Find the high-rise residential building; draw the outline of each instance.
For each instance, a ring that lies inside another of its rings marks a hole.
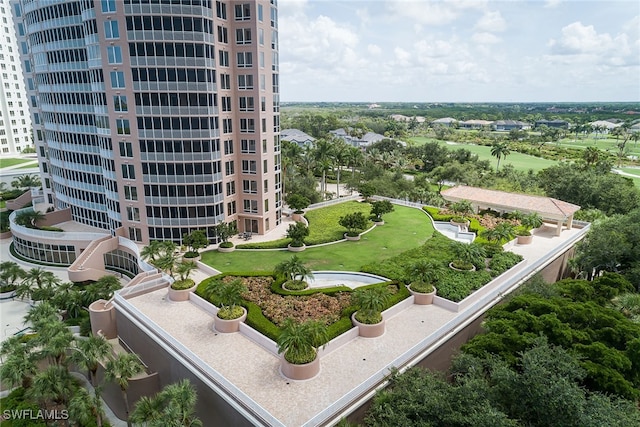
[[[21,63],[22,49],[27,47],[18,44],[11,6],[8,1],[1,1],[0,6],[0,145],[0,156],[8,156],[18,154],[24,149],[32,146],[31,135],[31,121],[29,105],[26,92]]]
[[[59,210],[69,209],[74,221],[125,236],[142,244],[154,239],[180,241],[183,235],[197,229],[206,230],[211,239],[216,240],[213,226],[221,222],[235,223],[239,232],[265,233],[281,222],[277,2],[273,0],[21,0],[17,6],[29,51],[26,82],[33,82],[37,152],[41,167],[45,199]]]

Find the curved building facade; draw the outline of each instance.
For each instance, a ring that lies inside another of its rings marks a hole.
[[[154,239],[180,242],[183,235],[198,229],[207,231],[212,243],[217,241],[212,227],[222,221],[237,224],[237,230],[263,234],[281,221],[277,9],[276,0],[219,1],[203,0],[21,0],[21,9],[35,90],[42,138],[36,140],[46,197],[57,209],[70,209],[74,221],[123,235],[142,244]]]

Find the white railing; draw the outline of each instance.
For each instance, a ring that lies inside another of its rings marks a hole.
[[[373,196],[370,198],[378,201],[385,200],[389,201],[394,204],[421,209],[426,205],[424,204],[415,202],[407,201],[409,200],[391,198],[382,196]]]
[[[9,217],[11,230],[23,235],[57,240],[62,241],[86,241],[99,239],[109,235],[109,233],[81,232],[69,232],[65,231],[61,232],[33,229],[16,224],[15,219],[16,215],[25,210],[19,210],[11,213]]]

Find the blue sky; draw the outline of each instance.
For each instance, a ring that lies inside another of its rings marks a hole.
[[[541,0],[537,1],[437,0],[279,0],[280,77],[282,101],[441,102],[545,102],[640,101],[640,2],[636,0],[610,1]]]

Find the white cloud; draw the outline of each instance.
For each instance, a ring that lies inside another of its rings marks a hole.
[[[475,43],[480,44],[494,44],[498,43],[502,41],[502,39],[491,33],[487,32],[481,32],[477,33],[474,33],[472,37],[472,41]]]
[[[451,23],[459,17],[461,12],[467,9],[483,9],[486,2],[473,0],[446,0],[442,1],[434,0],[388,0],[387,7],[392,16],[402,19],[408,19],[419,24],[432,25],[446,25]]]
[[[557,8],[562,2],[562,0],[546,0],[544,8]]]
[[[499,11],[487,11],[480,19],[475,26],[475,30],[482,32],[501,32],[505,31],[507,26],[505,21]]]
[[[554,52],[560,54],[574,54],[599,53],[614,48],[613,39],[609,34],[598,34],[593,25],[584,25],[580,22],[575,22],[562,28],[561,33],[561,38],[558,40],[551,40],[550,44]]]
[[[375,55],[379,55],[382,51],[380,47],[378,45],[374,44],[370,44],[367,46],[367,50],[370,54]]]

